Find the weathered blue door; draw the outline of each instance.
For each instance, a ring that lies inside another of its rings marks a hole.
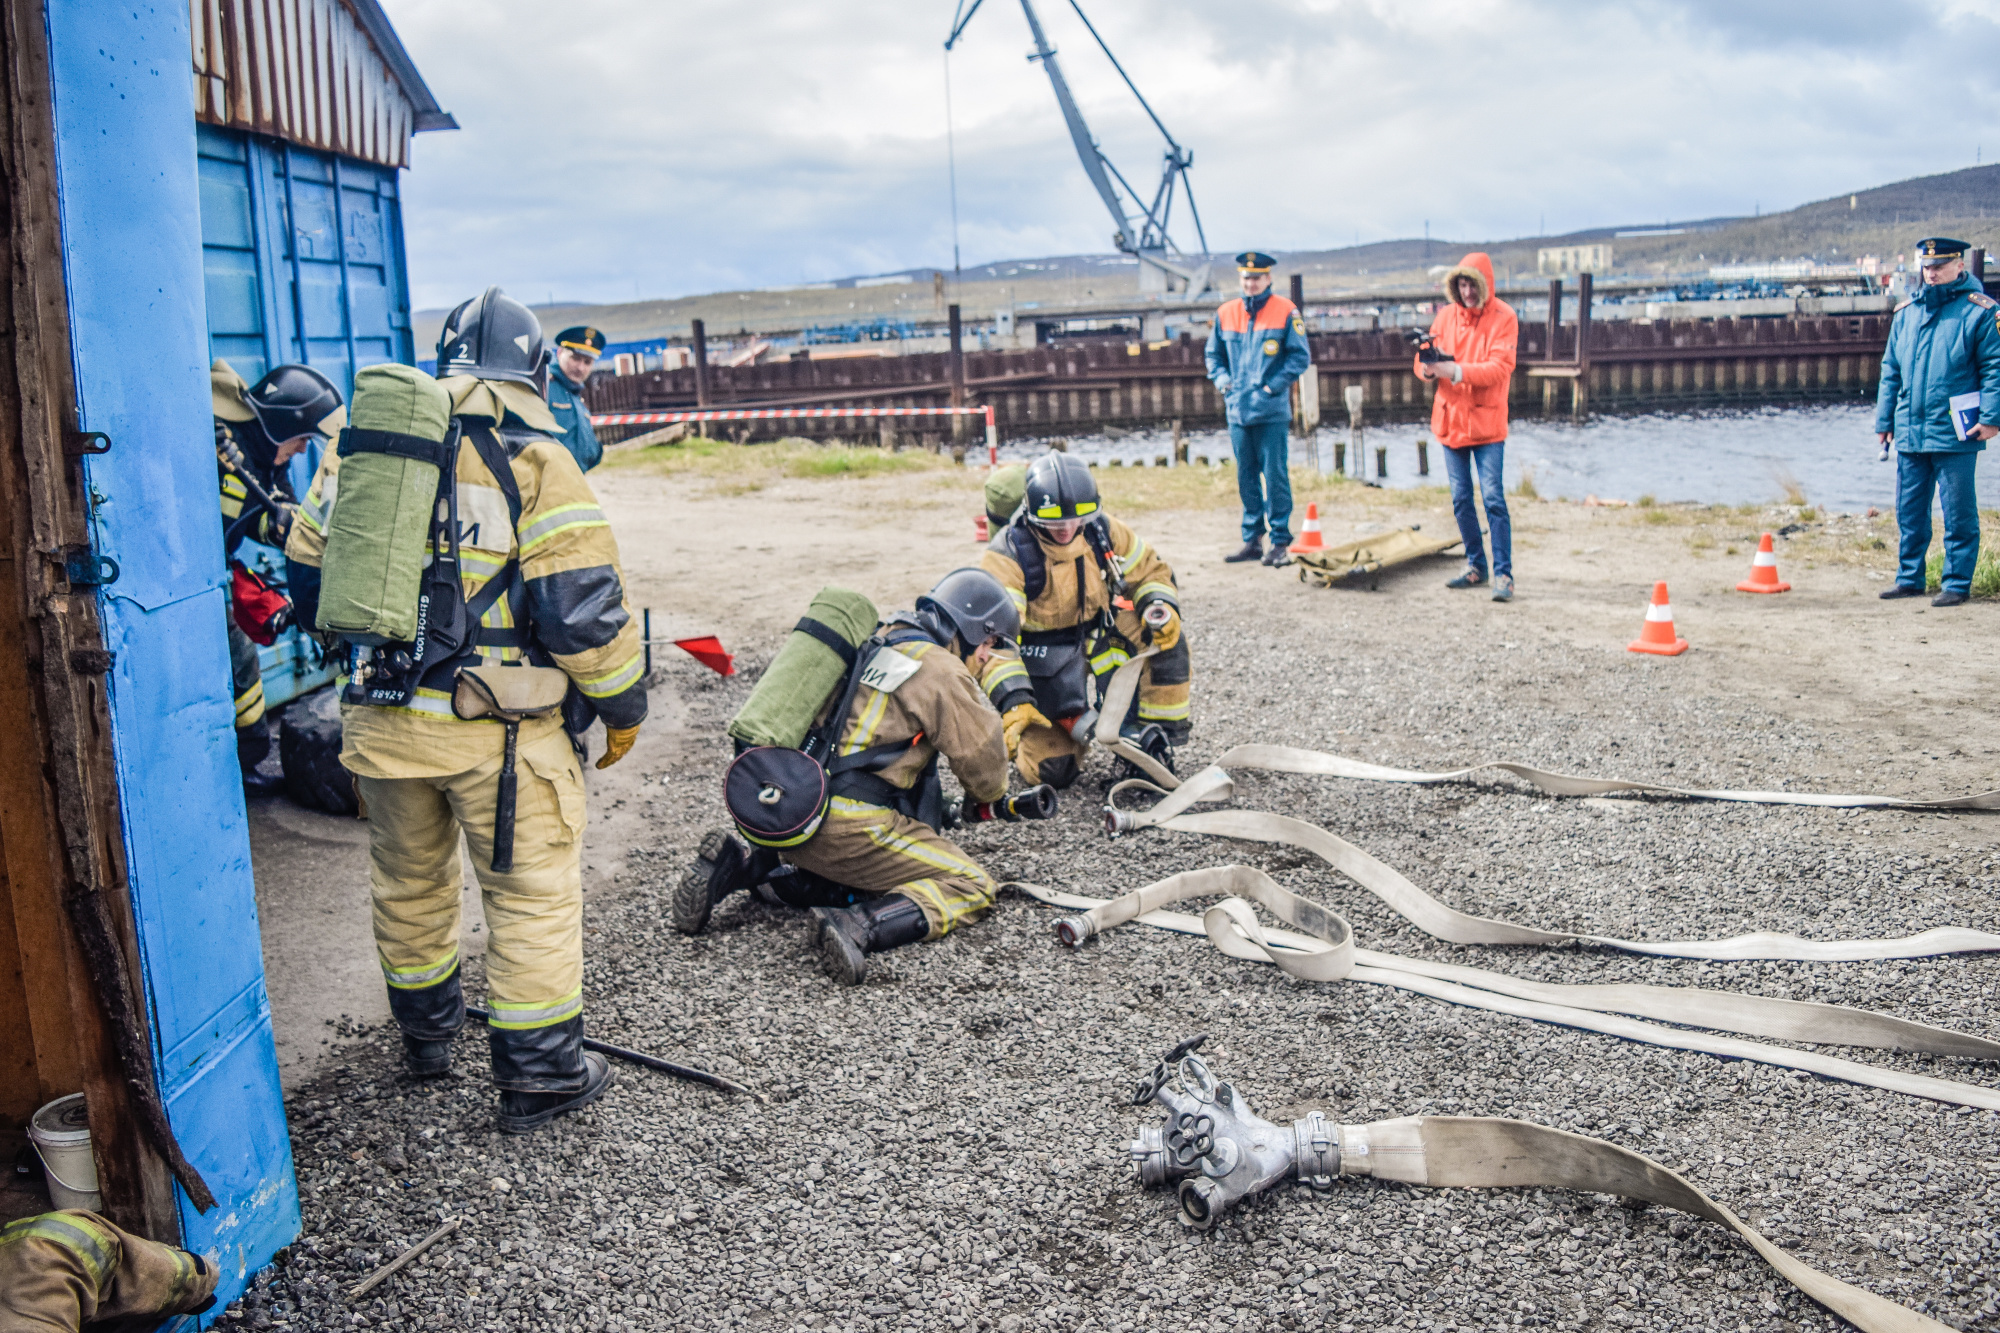
[[[219,1261],[225,1302],[299,1230],[298,1202],[272,1039],[244,810],[233,745],[215,467],[207,390],[203,244],[186,4],[129,6],[59,0],[46,10],[53,72],[59,204],[79,423],[110,436],[110,451],[87,461],[97,548],[123,571],[98,596],[106,647],[116,653],[108,690],[127,876],[136,920],[161,1093],[176,1135],[219,1201],[203,1216],[179,1193],[184,1244]]]

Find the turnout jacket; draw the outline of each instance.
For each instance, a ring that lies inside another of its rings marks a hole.
[[[913,635],[877,652],[899,656],[902,662],[873,660],[863,684],[858,686],[834,750],[835,757],[915,740],[908,751],[874,773],[894,787],[910,790],[939,754],[949,762],[961,787],[972,799],[983,802],[1001,799],[1007,790],[1008,762],[1001,719],[956,653]],[[865,683],[871,676],[880,686]]]
[[[557,429],[558,438],[585,473],[602,461],[603,450],[590,421],[590,408],[582,387],[569,380],[552,363],[549,372],[547,402]]]
[[[469,601],[512,560],[518,560],[517,587],[494,601],[479,623],[491,631],[531,624],[533,648],[566,674],[609,726],[636,726],[646,715],[642,638],[627,602],[611,526],[573,458],[554,437],[555,424],[542,400],[523,385],[458,376],[441,380],[467,430],[493,428],[507,454],[522,508],[516,524],[505,494],[469,438],[462,441],[455,464],[463,592]],[[464,722],[454,716],[448,691],[421,687],[405,709],[360,705],[344,707],[344,762],[356,772],[357,745],[366,750],[372,737],[407,757],[412,727],[435,744],[442,772],[456,772],[444,755],[452,735],[478,736],[472,747],[483,754],[500,728],[491,719]],[[286,549],[292,593],[302,624],[315,624],[326,521],[337,496],[340,458],[329,448],[302,503]],[[478,648],[482,662],[516,661],[530,654],[526,645]],[[419,776],[403,764],[363,773],[384,778]],[[560,726],[560,718],[545,718],[523,724],[523,745],[537,725]]]
[[[1084,529],[1067,544],[1054,544],[1033,524],[1019,520],[995,535],[981,558],[981,568],[995,577],[1007,590],[1022,614],[1023,636],[1088,626],[1112,606],[1112,595]],[[1178,607],[1178,594],[1172,570],[1155,549],[1114,516],[1100,515],[1085,524],[1102,521],[1114,567],[1125,583],[1136,615],[1156,600]],[[1030,675],[1019,656],[1007,650],[996,650],[980,684],[1001,710],[1026,699]],[[1128,659],[1123,647],[1108,643],[1091,658],[1093,675],[1114,669]]]
[[[1976,452],[1985,449],[1985,442],[1958,438],[1950,417],[1949,398],[1973,392],[1980,394],[1978,425],[2000,425],[2000,306],[1986,296],[1978,280],[1968,273],[1953,283],[1926,287],[1894,313],[1881,369],[1875,420],[1877,432],[1893,432],[1896,449],[1902,452]]]
[[[1228,425],[1250,425],[1291,420],[1289,389],[1310,364],[1310,348],[1304,321],[1291,301],[1268,290],[1257,298],[1237,298],[1220,305],[1205,350],[1206,372],[1225,402]]]

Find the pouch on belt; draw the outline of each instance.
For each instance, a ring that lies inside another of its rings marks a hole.
[[[569,686],[569,677],[559,669],[511,663],[484,663],[460,668],[456,675],[452,700],[453,714],[466,721],[495,717],[505,724],[504,756],[496,798],[491,869],[498,873],[511,872],[518,783],[516,766],[519,723],[525,720],[554,713],[561,707]]]

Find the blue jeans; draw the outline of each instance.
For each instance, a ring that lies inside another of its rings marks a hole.
[[[1246,425],[1231,424],[1229,428],[1243,513],[1242,536],[1246,544],[1262,535],[1268,526],[1273,546],[1289,546],[1292,540],[1289,524],[1293,503],[1289,477],[1289,422],[1284,420]]]
[[[1957,452],[1898,452],[1897,520],[1900,532],[1897,584],[1920,589],[1927,586],[1926,559],[1933,532],[1931,516],[1932,495],[1935,490],[1943,514],[1944,546],[1942,589],[1969,595],[1980,544],[1980,530],[1975,485],[1976,451]]]
[[[1504,441],[1442,450],[1451,487],[1453,510],[1469,566],[1485,576],[1490,572],[1473,493],[1473,471],[1476,466],[1492,550],[1492,576],[1511,576],[1511,529],[1503,482]]]

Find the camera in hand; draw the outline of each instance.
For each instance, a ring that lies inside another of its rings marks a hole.
[[[1426,364],[1435,364],[1456,361],[1454,356],[1437,348],[1435,336],[1427,331],[1416,329],[1404,330],[1404,338],[1416,349],[1419,360]]]

